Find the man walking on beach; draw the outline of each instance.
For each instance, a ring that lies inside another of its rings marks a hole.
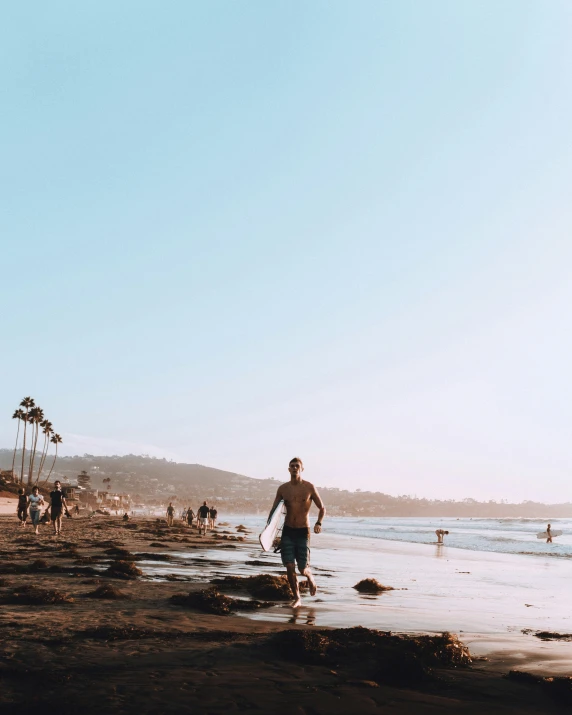
[[[17,513],[20,524],[18,525],[21,527],[25,527],[28,513],[28,498],[26,492],[24,488],[20,488],[18,491],[18,496]]]
[[[201,529],[205,530],[202,532],[206,535],[208,525],[209,513],[209,508],[206,501],[202,505],[198,510],[198,529],[200,535]]]
[[[55,536],[61,534],[62,517],[64,510],[67,514],[67,505],[65,497],[61,489],[61,482],[57,479],[54,484],[54,490],[50,492],[50,517],[54,527]]]
[[[173,525],[174,508],[170,502],[166,512],[167,520],[167,524],[169,527]]]
[[[215,526],[218,513],[216,507],[212,506],[209,511],[209,526],[212,530]]]
[[[270,514],[283,499],[286,507],[286,516],[281,538],[281,552],[282,562],[286,566],[288,580],[294,596],[293,607],[299,607],[301,603],[299,587],[296,571],[296,563],[300,573],[307,578],[310,595],[315,596],[317,589],[316,584],[309,565],[310,557],[310,534],[309,513],[312,502],[318,507],[319,511],[318,519],[314,526],[314,533],[319,534],[326,511],[323,503],[315,487],[310,483],[302,479],[301,475],[304,468],[301,458],[294,457],[289,464],[290,481],[281,485],[278,489]]]
[[[186,513],[186,517],[188,526],[192,528],[193,518],[194,520],[195,515],[191,507],[189,506]]]

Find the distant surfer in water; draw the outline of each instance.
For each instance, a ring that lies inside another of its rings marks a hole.
[[[548,524],[547,527],[546,531],[547,537],[547,543],[551,543],[553,542],[551,528],[551,524]]]
[[[314,526],[314,533],[319,534],[326,511],[323,503],[315,487],[310,483],[302,479],[301,475],[304,468],[301,458],[294,457],[289,464],[290,481],[282,485],[278,488],[275,500],[271,510],[271,514],[283,499],[286,507],[285,522],[281,537],[281,553],[282,561],[287,570],[287,577],[294,596],[293,607],[301,606],[301,601],[296,569],[296,563],[300,573],[307,578],[310,595],[314,596],[318,590],[309,565],[310,557],[310,532],[309,513],[312,502],[316,505],[319,510],[318,519]]]
[[[437,529],[436,531],[437,541],[438,544],[443,544],[444,542],[444,538],[443,540],[444,535],[448,535],[449,534],[448,530]]]

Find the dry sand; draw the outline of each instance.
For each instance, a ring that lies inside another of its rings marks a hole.
[[[0,701],[2,714],[35,712],[159,714],[201,711],[204,715],[237,712],[255,712],[277,715],[334,715],[355,712],[365,715],[372,713],[528,713],[567,712],[538,685],[517,683],[502,677],[512,665],[507,659],[497,667],[494,662],[478,661],[466,669],[438,669],[434,676],[405,687],[366,677],[365,662],[311,663],[286,658],[273,646],[272,634],[287,629],[312,632],[312,628],[233,616],[215,616],[171,604],[171,595],[204,589],[200,569],[190,572],[191,582],[161,582],[140,578],[126,581],[89,573],[89,569],[104,570],[113,556],[106,551],[120,547],[134,553],[198,550],[205,547],[228,548],[229,543],[209,537],[203,538],[179,525],[169,531],[154,520],[140,519],[126,526],[117,518],[64,520],[64,534],[58,538],[51,536],[50,527],[42,527],[40,537],[19,528],[14,516],[0,518],[0,600],[4,601],[0,615]],[[9,595],[27,585],[56,590],[75,599],[70,603],[34,606],[5,604]],[[90,598],[85,595],[108,582],[129,596],[126,600],[108,601]]]

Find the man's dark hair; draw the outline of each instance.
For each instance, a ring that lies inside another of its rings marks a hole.
[[[293,464],[294,462],[298,462],[303,468],[303,463],[300,457],[295,457],[291,459],[289,463],[289,466]]]

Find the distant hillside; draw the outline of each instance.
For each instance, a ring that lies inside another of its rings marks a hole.
[[[89,474],[94,488],[130,494],[136,502],[161,505],[170,500],[181,506],[191,505],[195,507],[205,499],[209,504],[216,502],[221,513],[268,513],[280,481],[273,479],[257,479],[197,464],[186,464],[140,455],[102,456],[86,455],[58,458],[52,478],[74,481],[83,469]],[[341,490],[333,488],[319,488],[330,515],[349,516],[370,516],[499,517],[557,518],[572,517],[572,503],[545,504],[528,501],[517,504],[491,501],[482,503],[469,498],[461,501],[419,499],[404,495],[394,496],[379,492]],[[0,448],[0,469],[11,469],[13,451]]]

